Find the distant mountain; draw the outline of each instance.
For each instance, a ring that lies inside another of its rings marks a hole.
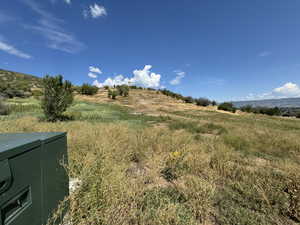
[[[35,76],[6,70],[0,69],[0,96],[5,97],[15,97],[13,96],[22,97],[30,96],[34,93],[32,92],[37,92],[41,89],[42,85],[42,79]]]
[[[300,108],[300,98],[284,98],[280,99],[274,99],[262,100],[244,101],[239,101],[233,102],[234,106],[238,107],[238,108],[246,105],[250,105],[256,107],[270,107],[289,108]]]

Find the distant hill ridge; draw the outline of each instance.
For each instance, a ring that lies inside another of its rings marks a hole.
[[[300,108],[300,98],[283,98],[279,99],[272,99],[262,100],[244,101],[239,101],[233,102],[234,106],[236,107],[240,107],[244,106],[249,105],[256,107],[270,107],[289,108]]]
[[[28,88],[36,87],[40,87],[41,85],[41,78],[35,76],[17,72],[0,69],[0,78],[1,84],[8,84],[14,87],[17,86],[27,85],[30,87]]]
[[[22,97],[31,96],[35,91],[37,92],[42,86],[42,79],[38,77],[35,76],[22,73],[10,71],[2,69],[0,69],[0,96],[5,97]]]

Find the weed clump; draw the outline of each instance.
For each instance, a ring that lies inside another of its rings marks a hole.
[[[183,171],[187,168],[187,166],[184,161],[184,157],[186,157],[181,152],[175,151],[176,152],[171,152],[168,157],[164,168],[160,171],[162,177],[169,182],[173,182],[172,181],[177,179],[181,176]]]

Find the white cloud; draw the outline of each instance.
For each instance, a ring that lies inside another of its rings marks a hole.
[[[265,57],[271,55],[272,53],[268,51],[264,51],[260,53],[259,54],[260,57]]]
[[[300,89],[299,85],[296,84],[291,82],[288,82],[281,86],[272,90],[272,91],[260,94],[256,94],[250,93],[249,95],[242,99],[243,100],[257,100],[270,99],[287,98],[300,97]]]
[[[95,79],[97,78],[97,74],[95,74],[91,72],[90,73],[89,71],[88,76]]]
[[[107,15],[106,9],[102,6],[95,3],[94,5],[90,5],[89,8],[90,6],[90,12],[92,17],[94,18],[98,18],[98,17]]]
[[[13,46],[6,43],[0,40],[0,50],[1,50],[8,53],[9,54],[17,56],[21,58],[28,59],[32,58],[32,56],[17,49]]]
[[[300,88],[297,84],[290,82],[287,83],[280,87],[274,89],[273,92],[274,93],[278,95],[286,96],[291,97],[300,97]]]
[[[122,85],[124,84],[129,85],[135,85],[139,86],[152,88],[156,88],[160,87],[160,81],[161,75],[159,74],[154,73],[150,71],[152,67],[151,65],[147,65],[141,70],[134,70],[133,73],[134,76],[131,78],[124,77],[123,75],[118,75],[113,78],[108,78],[102,83],[97,80],[95,80],[93,84],[99,87],[107,86]]]
[[[46,39],[47,43],[46,42],[47,47],[57,50],[63,51],[69,53],[76,53],[80,51],[85,48],[85,45],[81,42],[72,34],[64,30],[65,25],[64,21],[56,17],[46,10],[34,0],[23,0],[22,2],[29,7],[40,16],[40,19],[38,20],[36,25],[25,25],[24,28],[33,30],[41,35]]]
[[[133,71],[134,77],[130,81],[136,85],[144,86],[145,87],[158,88],[160,85],[160,80],[161,76],[162,75],[151,72],[150,71],[152,67],[151,65],[146,65],[143,70],[135,70]]]
[[[180,84],[181,80],[185,77],[186,73],[182,71],[178,70],[174,71],[176,73],[176,77],[172,80],[170,82],[171,85],[176,85]]]
[[[101,72],[100,68],[92,66],[90,66],[89,69],[90,72],[95,73],[102,74],[102,70]]]
[[[83,13],[84,18],[88,18],[90,15],[92,18],[96,18],[100,17],[108,15],[107,14],[107,12],[104,6],[99,5],[95,3],[94,5],[90,5],[89,8],[84,10]]]
[[[65,3],[70,4],[71,4],[71,0],[64,0]]]

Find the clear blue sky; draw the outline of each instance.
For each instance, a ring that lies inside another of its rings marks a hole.
[[[233,0],[131,0],[125,1],[111,0],[6,0],[1,4],[0,15],[0,68],[32,74],[39,76],[61,74],[67,79],[76,84],[87,82],[96,84],[100,86],[104,84],[128,82],[155,87],[165,87],[171,90],[196,97],[208,97],[219,101],[243,99],[253,99],[277,97],[300,97],[300,0],[277,0],[271,1],[253,0],[249,1]]]

